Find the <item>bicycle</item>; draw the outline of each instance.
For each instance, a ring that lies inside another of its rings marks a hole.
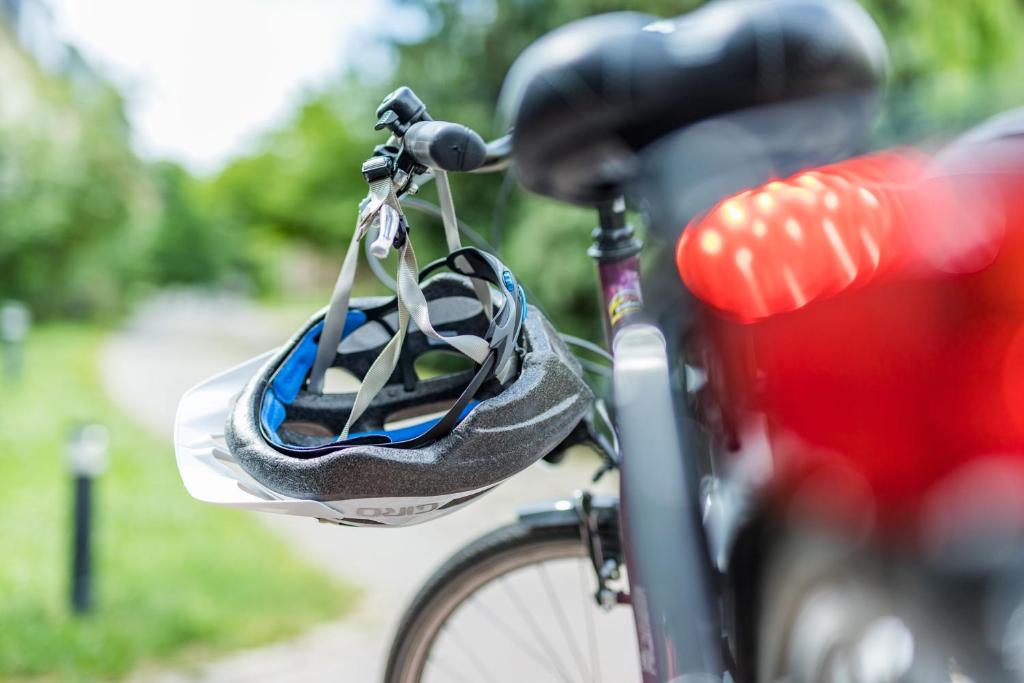
[[[595,499],[587,494],[522,511],[517,522],[488,534],[459,552],[436,573],[413,601],[399,627],[388,662],[386,682],[431,680],[423,676],[444,625],[470,597],[517,570],[576,559],[586,566],[596,586],[589,592],[604,610],[631,603],[635,616],[639,643],[638,668],[645,681],[676,679],[683,672],[722,679],[727,669],[717,631],[722,629],[713,602],[715,573],[704,546],[706,534],[697,509],[701,506],[698,477],[710,473],[709,462],[683,462],[676,454],[686,452],[710,458],[714,447],[706,442],[684,450],[680,438],[692,440],[700,434],[677,434],[675,409],[685,392],[674,373],[664,335],[644,319],[638,255],[642,246],[626,217],[622,190],[628,178],[594,178],[586,145],[595,132],[573,116],[591,102],[571,102],[556,112],[526,111],[541,108],[525,94],[519,104],[514,154],[509,135],[488,145],[481,171],[500,169],[514,156],[527,187],[558,199],[596,204],[599,218],[590,255],[597,263],[607,334],[614,351],[615,423],[621,444],[606,451],[607,467],[621,469],[622,499]],[[613,53],[621,39],[623,54],[636,47],[629,42],[649,25],[662,34],[671,33],[671,22],[650,25],[650,17],[610,16],[581,21],[575,28],[584,55],[571,66],[581,81],[600,69],[599,59],[587,56]],[[572,661],[563,664],[542,638],[531,645],[507,631],[506,636],[558,680],[596,680],[603,664],[594,652],[593,625],[586,618],[588,653],[567,635],[565,645]],[[842,89],[873,89],[877,56],[869,50],[852,56]],[[691,117],[698,120],[709,112],[685,112],[675,120],[668,116],[636,118],[649,128],[644,139],[654,139]],[[533,47],[520,61],[541,63],[539,81],[553,76],[543,69],[560,58],[542,53]],[[801,7],[799,3],[780,3],[771,9],[790,24]],[[765,17],[755,10],[733,29],[736,35]],[[644,458],[647,473],[629,468],[630,455]],[[556,606],[558,597],[547,578],[540,579],[550,602]],[[730,102],[709,103],[720,114],[733,110]],[[563,631],[568,631],[568,619],[556,609],[555,617]],[[864,30],[867,44],[876,49],[870,22]],[[630,566],[628,594],[622,587],[625,563]],[[537,621],[524,613],[522,623],[537,632]],[[828,91],[810,76],[803,87]],[[680,81],[701,76],[695,72],[673,74]],[[469,659],[476,675],[483,675],[479,660]],[[629,539],[630,561],[626,562],[622,539]],[[798,87],[780,95],[779,102],[794,97]],[[700,22],[699,12],[676,21]],[[622,669],[609,680],[626,680]],[[706,12],[709,25],[715,21],[714,10]],[[558,133],[544,131],[558,121]],[[566,40],[572,27],[562,30],[560,38]],[[659,520],[657,532],[649,527],[653,519]],[[638,69],[656,68],[651,60]],[[413,150],[429,146],[416,140]],[[387,116],[387,100],[378,115]],[[560,135],[569,140],[550,143]],[[514,66],[509,80],[518,78]]]
[[[575,81],[547,99],[521,84],[513,136],[487,145],[487,171],[514,159],[526,188],[558,200],[595,205],[599,218],[589,255],[596,261],[608,340],[614,355],[614,446],[603,445],[607,467],[621,471],[621,498],[596,498],[579,491],[573,498],[522,508],[516,521],[473,541],[440,567],[412,601],[397,630],[387,664],[386,683],[461,679],[451,667],[461,663],[467,680],[493,680],[496,660],[506,680],[786,681],[921,681],[1012,680],[998,653],[964,629],[935,626],[974,613],[983,593],[969,581],[924,568],[914,555],[875,548],[866,550],[812,528],[791,528],[757,506],[757,486],[721,465],[730,437],[714,424],[715,401],[701,393],[709,368],[689,301],[681,294],[662,307],[656,326],[644,311],[638,257],[642,246],[625,217],[624,190],[630,190],[645,208],[655,234],[659,222],[685,225],[695,211],[654,186],[682,157],[675,142],[650,146],[638,164],[620,149],[609,152],[601,147],[610,134],[633,151],[681,123],[668,114],[636,114],[652,102],[601,103],[601,114],[578,114],[594,103],[578,93],[598,82],[602,56],[636,79],[659,68],[646,61],[632,72],[626,66],[639,25],[671,35],[671,22],[649,23],[649,18],[608,17],[585,20],[557,32],[551,42],[579,39],[571,59],[531,46],[510,73],[511,81]],[[868,19],[858,35],[863,50],[828,77],[846,82],[835,92],[811,75],[789,95],[814,95],[783,110],[805,122],[827,119],[846,106],[847,141],[869,121],[884,63],[884,45]],[[763,124],[755,115],[741,124],[749,132],[784,139],[779,167],[813,165],[807,141],[781,135],[771,114]],[[537,613],[524,613],[502,583],[527,582],[539,597]],[[817,4],[779,3],[760,9],[784,26],[798,11],[824,12]],[[716,102],[713,97],[678,118],[730,117],[732,103]],[[493,640],[473,655],[459,636],[472,629],[490,630]],[[714,25],[714,6],[675,21],[699,34],[702,18]],[[899,596],[882,576],[910,576],[922,586]],[[585,570],[568,590],[557,591],[549,574],[557,567],[567,575]],[[633,633],[613,622],[629,605],[636,623]],[[743,7],[747,27],[766,17],[748,5]],[[730,194],[720,187],[702,202],[705,207]],[[578,595],[589,596],[578,620],[567,616],[579,607]],[[672,95],[646,93],[651,100],[664,105]],[[598,648],[595,632],[604,626],[611,630]],[[530,665],[513,666],[509,650]],[[595,627],[588,607],[607,622]],[[622,642],[636,638],[636,657]],[[689,55],[697,65],[720,62]],[[758,184],[742,177],[736,189]],[[804,106],[822,109],[815,118]]]
[[[625,213],[627,192],[645,209],[650,234],[676,236],[692,215],[693,198],[679,202],[663,169],[680,164],[672,132],[726,119],[726,130],[770,143],[785,138],[778,165],[808,166],[808,123],[828,130],[841,120],[840,143],[857,139],[868,122],[884,72],[885,46],[869,17],[851,3],[795,0],[756,3],[728,0],[668,22],[636,14],[604,15],[567,26],[528,50],[509,74],[514,132],[488,144],[465,126],[431,120],[411,89],[399,88],[378,109],[378,129],[389,129],[390,141],[376,149],[371,170],[389,169],[391,182],[406,196],[437,172],[495,172],[514,162],[525,187],[548,197],[597,207],[598,223],[589,254],[597,263],[612,369],[613,401],[608,414],[597,404],[598,421],[586,420],[547,458],[556,463],[565,447],[591,443],[621,480],[618,499],[587,495],[525,507],[516,522],[486,535],[450,558],[421,589],[399,625],[386,666],[385,683],[455,680],[628,680],[639,674],[644,682],[779,681],[1011,681],[1011,675],[976,634],[979,584],[925,569],[916,557],[784,520],[762,505],[760,483],[724,463],[736,440],[717,398],[702,389],[721,370],[701,333],[701,314],[671,269],[674,288],[653,312],[641,286],[640,242]],[[756,70],[767,54],[809,56],[790,71]],[[548,623],[528,607],[516,587],[527,587],[552,609]],[[399,234],[383,223],[368,249],[385,254]],[[704,207],[750,184],[745,176],[737,188],[705,187]],[[921,585],[899,595],[886,580],[899,574]],[[278,501],[249,499],[231,504],[271,511]],[[968,619],[965,627],[946,630],[933,625],[954,615]],[[802,126],[795,139],[781,134],[796,110]],[[491,636],[461,649],[456,638],[469,632]],[[455,221],[443,182],[441,215]],[[824,33],[833,41],[823,59],[818,38]],[[414,507],[382,514],[400,517],[419,514]],[[324,516],[313,502],[298,515]],[[516,631],[505,617],[514,614],[522,621]],[[687,157],[698,165],[715,157]],[[560,590],[560,580],[582,589]],[[327,518],[345,524],[344,513]],[[681,47],[680,35],[695,42]]]

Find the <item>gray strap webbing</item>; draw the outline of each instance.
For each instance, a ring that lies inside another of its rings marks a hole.
[[[309,382],[309,392],[318,394],[322,393],[327,369],[331,366],[335,357],[347,317],[350,299],[358,263],[358,243],[383,207],[387,206],[401,213],[401,209],[390,178],[383,178],[370,183],[369,201],[359,214],[355,230],[334,288],[326,316]]]
[[[361,236],[358,228],[354,233],[333,290],[329,307],[326,316],[309,382],[309,391],[318,394],[322,393],[326,371],[332,365],[343,331],[358,260],[358,243]]]
[[[420,331],[430,337],[447,343],[479,364],[483,363],[491,349],[487,341],[477,335],[461,335],[443,336],[435,330],[430,321],[428,304],[418,282],[418,265],[412,246],[408,241],[402,252],[399,263],[399,306],[406,309]]]
[[[426,335],[445,342],[480,364],[485,361],[490,351],[490,347],[486,340],[474,335],[441,336],[430,323],[427,301],[418,283],[419,268],[411,242],[408,238],[399,255],[397,304],[399,313],[398,330],[376,359],[364,377],[353,403],[352,409],[340,437],[342,441],[346,439],[351,428],[386,384],[397,366],[410,318],[415,321],[418,328]]]
[[[435,170],[434,175],[449,254],[461,248],[461,242],[457,217],[455,212],[454,203],[446,171]],[[474,278],[470,281],[489,321],[493,316],[490,290],[486,283]],[[468,265],[460,257],[461,263],[456,262],[459,267],[469,269]]]
[[[386,384],[398,363],[410,320],[414,320],[418,329],[426,335],[446,343],[480,364],[484,363],[491,351],[487,340],[474,335],[443,336],[431,325],[428,304],[419,284],[419,270],[411,240],[408,234],[399,255],[397,303],[398,313],[398,330],[372,364],[363,379],[340,439],[345,441],[351,428]],[[309,382],[309,392],[322,393],[326,372],[333,364],[345,325],[358,262],[358,243],[373,222],[381,220],[380,212],[395,211],[402,217],[402,210],[390,178],[383,178],[370,183],[368,202],[360,213],[352,239],[332,294]],[[454,205],[445,172],[437,172],[438,189],[447,244],[450,252],[461,248]],[[488,318],[493,316],[490,291],[487,284],[474,278],[472,284]]]
[[[409,312],[402,304],[400,293],[398,297],[398,330],[374,361],[364,377],[354,400],[352,409],[339,438],[342,441],[346,440],[351,427],[363,413],[387,382],[396,367],[408,328]],[[412,250],[408,238],[402,249],[400,260],[404,260],[405,252]],[[403,276],[400,269],[399,274],[399,292],[400,292]]]

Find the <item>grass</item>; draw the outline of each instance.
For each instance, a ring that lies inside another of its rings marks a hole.
[[[177,473],[171,445],[151,436],[110,404],[99,385],[96,360],[103,333],[95,329],[72,326],[49,326],[33,332],[26,349],[24,382],[0,389],[0,680],[88,681],[113,679],[143,664],[184,664],[191,658],[264,643],[296,633],[316,622],[340,616],[351,603],[355,593],[293,559],[283,542],[244,513],[196,503],[187,495]],[[111,434],[111,468],[96,482],[95,613],[86,617],[73,617],[67,608],[71,487],[64,465],[64,440],[69,429],[84,421],[106,424]]]

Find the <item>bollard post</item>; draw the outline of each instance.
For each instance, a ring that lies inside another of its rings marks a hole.
[[[4,377],[12,384],[20,379],[22,372],[22,357],[24,340],[28,333],[31,325],[31,314],[27,306],[17,301],[7,301],[0,304],[0,344],[3,348],[3,355]]]
[[[93,483],[95,478],[105,470],[109,461],[109,435],[105,426],[97,424],[88,424],[73,429],[69,435],[67,447],[67,463],[73,478],[72,532],[71,605],[74,614],[84,614],[90,612],[93,604],[92,586],[93,582],[92,562],[93,510]]]

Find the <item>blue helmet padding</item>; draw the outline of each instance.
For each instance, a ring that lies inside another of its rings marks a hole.
[[[323,320],[312,327],[303,338],[276,374],[271,389],[277,398],[287,405],[295,400],[315,359],[318,343],[317,337],[323,327]],[[366,313],[359,310],[352,310],[348,312],[341,339],[343,339],[364,324],[367,319]]]
[[[277,431],[287,417],[287,408],[297,397],[314,362],[318,345],[318,337],[323,327],[322,320],[309,329],[279,369],[264,396],[260,416],[263,428],[272,441],[280,445],[285,445]],[[383,436],[394,442],[415,438],[425,433],[443,418],[438,418],[396,429],[349,433],[349,439],[371,436]],[[348,314],[342,335],[342,339],[366,323],[367,317],[363,311],[351,310]],[[457,419],[461,421],[480,401],[473,400],[465,407]]]
[[[263,399],[260,414],[263,427],[275,442],[284,445],[276,431],[286,418],[286,407],[295,400],[314,362],[319,341],[318,337],[323,327],[322,320],[309,329],[279,369]],[[342,339],[363,325],[367,319],[366,313],[359,310],[349,310],[342,334]]]
[[[262,425],[273,441],[277,443],[282,443],[276,429],[283,423],[286,416],[286,410],[285,405],[270,392],[265,395],[261,410],[260,416]]]

